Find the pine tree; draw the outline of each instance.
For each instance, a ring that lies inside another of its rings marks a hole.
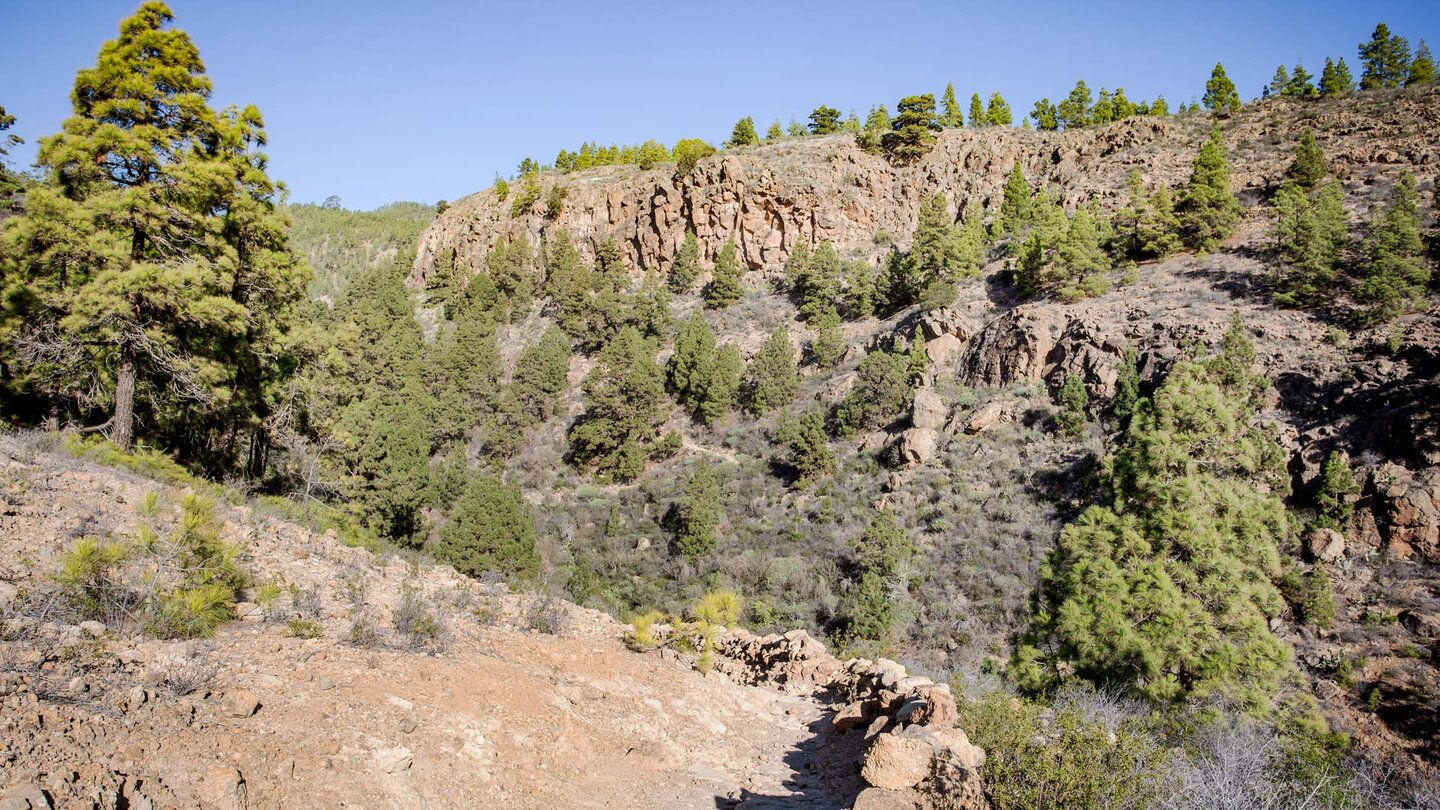
[[[1155,117],[1167,117],[1170,115],[1168,104],[1162,95],[1157,97],[1149,106],[1148,115]]]
[[[1297,63],[1292,71],[1290,79],[1285,88],[1285,95],[1298,98],[1311,98],[1317,95],[1317,90],[1313,82],[1314,76],[1304,69],[1303,63]]]
[[[1010,106],[1005,101],[999,92],[991,94],[986,108],[985,119],[987,124],[993,126],[1003,126],[1008,127],[1013,125],[1013,117]]]
[[[892,160],[899,163],[908,163],[919,159],[933,149],[936,139],[934,132],[941,128],[937,118],[934,98],[931,93],[903,98],[899,103],[891,132],[884,134],[881,139],[882,147]]]
[[[487,475],[475,475],[466,484],[461,496],[450,510],[448,523],[441,528],[435,550],[439,557],[460,572],[472,576],[497,573],[510,577],[529,578],[539,573],[540,560],[535,548],[534,526],[527,502],[518,487]]]
[[[740,393],[741,402],[750,413],[759,416],[789,403],[798,392],[800,380],[796,359],[795,347],[787,331],[780,327],[771,334],[746,370]]]
[[[813,110],[809,117],[810,123],[809,128],[810,134],[822,135],[831,134],[840,131],[840,110],[821,105]]]
[[[1103,125],[1115,121],[1114,108],[1110,92],[1102,86],[1095,103],[1091,110],[1089,118],[1092,125]]]
[[[1135,116],[1138,111],[1137,106],[1126,97],[1123,87],[1117,87],[1112,102],[1114,110],[1114,120],[1123,120]]]
[[[1343,531],[1347,529],[1355,507],[1349,498],[1360,491],[1346,454],[1338,450],[1332,450],[1325,461],[1316,487],[1314,499],[1318,515],[1316,523],[1321,526]]]
[[[867,354],[857,367],[855,384],[835,410],[834,419],[837,436],[848,438],[861,432],[876,429],[893,420],[908,406],[912,392],[909,359],[906,354],[877,350]]]
[[[692,409],[697,408],[701,402],[713,366],[716,341],[714,333],[705,321],[701,313],[697,310],[685,323],[676,339],[674,351],[667,365],[667,381],[669,390],[674,393],[681,404]]]
[[[705,307],[713,309],[724,309],[738,302],[744,293],[741,284],[743,273],[734,241],[728,241],[722,248],[716,260],[711,281],[704,291]]]
[[[59,407],[108,413],[112,441],[126,450],[135,442],[137,420],[164,441],[224,463],[247,455],[246,474],[260,475],[269,433],[262,426],[282,390],[283,376],[293,366],[283,349],[293,312],[300,305],[309,272],[286,243],[287,220],[278,206],[279,187],[267,177],[262,118],[254,106],[217,112],[207,106],[212,88],[194,44],[184,31],[168,27],[174,17],[162,2],[147,2],[121,24],[119,36],[102,46],[96,66],[78,72],[72,96],[73,112],[59,133],[41,140],[37,163],[46,176],[27,193],[26,213],[6,223],[4,240],[18,267],[7,275],[1,336],[22,335],[38,356],[60,359],[16,369],[21,381]]]
[[[713,426],[723,419],[736,404],[744,372],[744,360],[738,348],[730,342],[720,346],[715,353],[711,370],[705,381],[698,412],[700,419],[704,424]]]
[[[1058,105],[1056,116],[1058,124],[1067,129],[1079,128],[1089,125],[1092,100],[1091,91],[1082,79],[1075,86],[1067,98]]]
[[[677,294],[685,294],[690,292],[700,271],[699,261],[700,256],[697,236],[693,230],[688,230],[677,250],[670,272],[670,289]]]
[[[808,488],[820,480],[833,475],[836,466],[834,454],[830,449],[823,415],[816,410],[808,410],[795,419],[783,418],[776,433],[776,439],[788,448],[790,454],[789,463],[796,472],[795,487]]]
[[[1065,237],[1058,246],[1057,257],[1061,275],[1060,295],[1063,300],[1076,300],[1082,297],[1101,294],[1109,288],[1103,274],[1110,269],[1110,260],[1101,248],[1099,232],[1093,214],[1087,209],[1082,207],[1077,210],[1070,220]]]
[[[852,260],[844,264],[845,288],[842,296],[845,317],[853,321],[875,314],[875,276],[870,264],[860,260]]]
[[[654,360],[655,349],[632,327],[625,327],[600,352],[598,364],[583,383],[587,407],[569,431],[572,456],[578,465],[595,473],[603,480],[628,481],[638,476],[653,453],[659,427],[664,421],[664,373]]]
[[[1408,41],[1403,37],[1391,34],[1387,25],[1381,22],[1375,29],[1370,41],[1359,46],[1360,59],[1363,68],[1360,86],[1362,90],[1397,88],[1404,84],[1409,74],[1411,61]]]
[[[1333,97],[1351,92],[1355,89],[1353,78],[1343,58],[1337,64],[1327,57],[1325,65],[1322,71],[1319,92],[1322,97]]]
[[[813,324],[816,330],[816,336],[810,343],[810,354],[816,365],[822,368],[832,368],[838,361],[845,349],[845,342],[839,328],[841,322],[839,316],[833,311],[816,320]]]
[[[734,148],[759,144],[759,140],[752,117],[746,116],[738,121],[733,128],[731,137],[726,144],[726,148]]]
[[[1364,277],[1356,288],[1356,297],[1368,307],[1363,318],[1372,324],[1394,319],[1411,307],[1423,304],[1432,273],[1422,259],[1423,247],[1419,227],[1418,199],[1415,180],[1412,174],[1406,171],[1399,176],[1392,189],[1388,205],[1372,221],[1361,249],[1364,257]]]
[[[1025,178],[1018,159],[1013,165],[1004,188],[997,230],[999,234],[1017,234],[1024,223],[1029,219],[1032,190]]]
[[[1422,38],[1419,42],[1414,58],[1409,67],[1405,82],[1405,86],[1434,83],[1437,77],[1435,64],[1433,56],[1425,40]]]
[[[589,329],[591,313],[590,301],[597,280],[566,232],[561,230],[554,237],[545,254],[546,279],[543,292],[549,296],[548,311],[564,331],[572,337],[579,338]]]
[[[829,318],[839,319],[836,304],[840,287],[840,259],[832,243],[825,241],[818,246],[810,258],[807,269],[800,281],[800,318],[810,324]]]
[[[495,381],[501,377],[502,369],[494,322],[489,312],[473,307],[465,307],[458,313],[453,329],[447,331],[436,345],[436,361],[428,365],[436,375],[431,386],[436,403],[435,413],[437,440],[443,442],[461,439],[495,409],[499,402],[499,392]]]
[[[534,256],[528,237],[523,234],[509,242],[495,245],[486,256],[485,263],[491,279],[505,302],[504,313],[511,320],[522,319],[530,307],[537,286],[535,277]]]
[[[1290,87],[1291,81],[1289,73],[1286,67],[1282,64],[1276,68],[1271,80],[1262,90],[1263,97],[1272,97],[1286,95]]]
[[[719,486],[713,471],[707,462],[701,461],[685,484],[683,495],[674,505],[675,521],[674,549],[677,554],[687,557],[692,563],[713,552],[717,544],[716,531],[722,515]]]
[[[1287,172],[1287,178],[1306,191],[1314,190],[1328,172],[1328,165],[1322,149],[1319,146],[1312,131],[1306,128],[1302,133],[1296,148],[1295,158]]]
[[[1036,129],[1042,131],[1053,131],[1058,129],[1060,125],[1059,112],[1057,107],[1046,97],[1036,102],[1029,117],[1034,120]]]
[[[973,128],[983,127],[986,123],[986,119],[984,107],[981,99],[978,93],[972,94],[969,104],[969,114],[968,125]]]
[[[569,337],[559,327],[551,327],[544,332],[539,340],[525,346],[517,360],[510,384],[510,395],[517,406],[523,424],[538,424],[549,420],[557,411],[559,396],[567,387],[572,351]]]
[[[942,98],[941,122],[944,127],[951,128],[959,128],[964,126],[964,116],[957,99],[953,83],[946,85]]]
[[[1083,434],[1089,403],[1088,391],[1081,378],[1075,375],[1067,375],[1059,393],[1059,402],[1061,409],[1056,418],[1057,423],[1063,433],[1071,437],[1078,437]]]
[[[1141,219],[1137,233],[1137,258],[1162,258],[1179,250],[1181,246],[1181,226],[1175,210],[1175,205],[1169,188],[1162,185],[1150,197],[1145,216]]]
[[[787,137],[802,137],[810,133],[807,127],[792,117],[788,125],[786,132]]]
[[[781,125],[777,118],[769,127],[766,134],[766,142],[773,142],[781,140],[785,135]]]
[[[1343,203],[1343,193],[1337,182],[1330,182],[1312,199],[1297,185],[1286,185],[1275,196],[1276,222],[1271,234],[1279,264],[1278,289],[1275,296],[1277,302],[1288,305],[1311,305],[1324,303],[1334,295],[1338,268],[1344,251],[1348,245],[1348,222]]]
[[[922,204],[919,214],[917,227],[908,259],[913,263],[922,290],[938,283],[952,282],[972,274],[972,268],[966,264],[960,252],[960,245],[947,200],[944,195],[937,194],[929,198]]]
[[[1127,347],[1124,361],[1118,373],[1115,388],[1115,393],[1112,403],[1112,413],[1122,429],[1128,427],[1129,421],[1140,405],[1141,396],[1140,379],[1138,368],[1138,355],[1133,347]]]
[[[902,566],[914,552],[913,544],[891,512],[881,510],[869,524],[855,545],[854,554],[856,580],[846,595],[841,612],[846,618],[845,637],[854,640],[884,640],[891,631],[896,611],[891,596],[891,592],[904,587],[899,580]]]
[[[1282,712],[1286,686],[1298,678],[1291,652],[1267,625],[1284,603],[1274,583],[1281,571],[1280,549],[1289,543],[1290,522],[1283,500],[1289,489],[1284,453],[1267,430],[1252,423],[1266,383],[1247,366],[1254,353],[1242,334],[1212,360],[1177,362],[1154,397],[1139,406],[1115,453],[1103,466],[1110,503],[1091,507],[1065,528],[1041,575],[1041,593],[1032,632],[1013,657],[1010,673],[1026,691],[1052,688],[1071,678],[1125,691],[1162,704],[1181,701],[1224,702],[1260,716]]]
[[[1217,63],[1207,84],[1202,100],[1205,107],[1220,116],[1227,116],[1236,112],[1240,109],[1241,104],[1239,96],[1233,83],[1227,76],[1222,64]]]
[[[1208,252],[1217,248],[1239,223],[1240,205],[1231,188],[1230,170],[1220,130],[1216,127],[1202,146],[1194,163],[1191,176],[1184,193],[1177,206],[1182,238],[1187,246],[1198,251]]]

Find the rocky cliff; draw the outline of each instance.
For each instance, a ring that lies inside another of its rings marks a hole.
[[[750,269],[779,266],[797,243],[812,246],[828,239],[843,251],[871,254],[894,238],[905,242],[916,226],[920,201],[941,192],[965,215],[988,216],[998,208],[1006,175],[1018,160],[1028,180],[1048,188],[1070,206],[1095,200],[1108,207],[1122,203],[1125,176],[1138,168],[1150,187],[1184,182],[1196,149],[1208,134],[1208,116],[1173,119],[1134,118],[1103,127],[1061,132],[1038,132],[1001,128],[947,130],[940,133],[935,149],[914,165],[898,167],[859,148],[850,134],[800,138],[726,151],[700,161],[692,172],[680,176],[669,163],[644,172],[633,166],[599,168],[570,174],[543,173],[541,198],[528,210],[512,215],[512,200],[499,200],[493,187],[455,202],[421,237],[412,279],[423,281],[438,256],[447,251],[475,267],[496,242],[525,234],[536,244],[545,233],[564,229],[587,251],[612,236],[637,270],[666,269],[687,229],[697,232],[705,259],[712,260],[726,241],[734,240]],[[1277,99],[1246,106],[1238,115],[1222,122],[1239,189],[1253,197],[1269,190],[1288,166],[1299,127],[1313,128],[1340,182],[1359,188],[1404,166],[1424,172],[1440,163],[1440,147],[1432,133],[1440,123],[1440,91],[1428,90],[1306,103]],[[566,188],[563,211],[549,219],[543,200],[554,185]]]

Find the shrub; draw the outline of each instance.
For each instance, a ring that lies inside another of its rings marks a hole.
[[[700,139],[689,138],[678,141],[673,148],[672,156],[677,165],[677,172],[681,175],[687,175],[692,171],[701,159],[715,154],[717,149]]]
[[[323,634],[323,625],[316,621],[304,619],[292,619],[287,623],[284,633],[288,636],[303,639],[313,639],[320,638]]]
[[[637,651],[645,651],[659,646],[660,642],[654,632],[654,626],[665,619],[665,614],[660,611],[653,609],[633,615],[627,622],[631,626],[630,646]]]
[[[401,602],[392,615],[392,623],[394,628],[408,646],[412,648],[433,647],[440,643],[443,627],[431,611],[428,603],[421,594],[408,587],[401,591]]]
[[[123,543],[101,543],[91,538],[80,538],[71,549],[62,556],[60,569],[55,578],[72,608],[85,618],[99,620],[108,624],[122,617],[132,598],[115,580],[117,566],[130,550]]]
[[[160,605],[158,619],[150,626],[155,635],[178,638],[209,638],[218,626],[230,620],[233,616],[234,591],[227,585],[219,583],[212,583],[180,588],[165,595]]]

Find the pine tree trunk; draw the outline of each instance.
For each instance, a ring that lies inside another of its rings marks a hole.
[[[127,343],[121,345],[120,360],[116,384],[114,422],[112,441],[123,450],[130,450],[134,440],[134,405],[136,382],[136,363],[133,350]]]

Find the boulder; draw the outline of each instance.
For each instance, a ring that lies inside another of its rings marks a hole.
[[[946,337],[951,337],[962,343],[969,335],[965,316],[954,308],[944,307],[926,312],[919,317],[916,328],[927,342]]]
[[[964,341],[952,334],[943,334],[927,341],[925,348],[927,358],[933,366],[941,366],[949,364],[953,359],[959,356],[964,347]]]
[[[1417,555],[1430,562],[1440,562],[1440,467],[1432,467],[1417,473],[1393,463],[1387,463],[1377,468],[1371,476],[1372,507],[1387,551],[1395,557],[1406,558]]]
[[[915,427],[903,431],[897,444],[898,455],[902,463],[909,465],[918,465],[926,463],[933,458],[938,448],[938,432],[933,428]]]
[[[843,731],[866,724],[868,712],[864,703],[857,701],[845,706],[832,717],[832,724],[835,729]]]
[[[890,790],[904,790],[914,787],[929,775],[933,751],[932,746],[924,740],[902,737],[892,733],[878,735],[864,756],[861,775],[869,785]]]
[[[1326,563],[1333,563],[1338,561],[1344,556],[1346,549],[1346,541],[1344,535],[1335,529],[1327,528],[1318,528],[1311,531],[1306,537],[1306,548],[1313,559]]]
[[[1065,327],[1064,316],[1052,306],[1022,305],[991,321],[969,340],[959,361],[959,376],[962,382],[972,386],[1001,387],[1015,383],[1041,379],[1049,357]]]
[[[947,414],[947,407],[940,395],[930,388],[923,388],[915,391],[911,414],[911,423],[913,427],[937,429],[943,425]]]
[[[994,400],[975,409],[966,420],[963,426],[964,432],[972,435],[982,432],[1002,420],[1005,415],[1005,408],[1003,403]]]
[[[40,786],[35,784],[23,784],[11,788],[0,794],[0,810],[52,810],[53,806],[48,796]]]

